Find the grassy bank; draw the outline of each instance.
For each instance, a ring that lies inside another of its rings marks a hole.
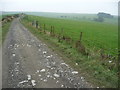
[[[114,88],[117,87],[117,79],[118,81],[117,74],[117,68],[113,63],[109,63],[109,60],[101,60],[98,56],[97,58],[97,53],[92,50],[95,46],[96,50],[98,50],[102,48],[104,48],[107,54],[108,53],[115,54],[116,50],[114,52],[114,50],[117,46],[117,28],[116,26],[111,24],[112,25],[97,23],[80,22],[68,20],[64,20],[48,18],[32,16],[29,16],[29,18],[21,20],[25,27],[27,27],[30,31],[30,32],[34,34],[37,38],[42,40],[46,42],[50,48],[51,48],[57,52],[64,58],[65,62],[69,64],[74,68],[81,72],[81,75],[85,76],[86,80],[87,80],[95,85],[95,86],[104,87]],[[66,36],[72,36],[73,40],[77,40],[79,37],[79,33],[82,32],[84,33],[83,40],[82,40],[85,46],[89,48],[93,48],[91,50],[92,55],[87,56],[80,53],[78,53],[78,52],[75,48],[63,41],[64,42],[58,42],[58,39],[50,36],[46,34],[42,33],[41,33],[39,29],[37,29],[29,24],[34,20],[38,20],[40,25],[45,24],[47,25],[46,28],[49,32],[50,30],[50,26],[53,25],[55,26],[55,32],[59,33],[61,29],[61,27],[64,27],[65,30],[64,33]],[[98,33],[97,35],[95,34]],[[78,65],[75,64],[77,63]],[[97,28],[97,32],[96,30]],[[111,67],[113,68],[110,68]]]
[[[8,23],[3,24],[1,28],[0,29],[0,43],[1,45],[4,41],[9,30],[9,28],[11,24],[11,22],[6,22]]]
[[[1,23],[0,28],[0,46],[4,41],[6,36],[8,31],[9,31],[9,28],[11,24],[11,20],[10,22],[7,22],[3,24],[1,20],[3,19],[1,18],[8,16],[6,15],[0,15],[0,19]]]

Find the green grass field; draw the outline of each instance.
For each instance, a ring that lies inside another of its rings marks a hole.
[[[68,57],[68,60],[64,61],[66,62],[79,71],[82,72],[81,74],[85,73],[84,74],[85,78],[90,82],[98,86],[102,87],[106,87],[110,88],[117,87],[117,79],[118,81],[117,74],[118,70],[117,68],[115,59],[112,60],[112,63],[109,63],[110,59],[101,60],[101,58],[97,56],[99,54],[95,51],[99,51],[101,49],[105,51],[104,53],[108,54],[112,54],[113,56],[117,56],[118,42],[118,28],[116,24],[108,23],[107,22],[103,23],[95,22],[83,21],[71,20],[63,19],[49,18],[37,16],[28,16],[28,18],[24,18],[22,21],[22,22],[37,38],[45,40],[46,42],[50,44],[52,49],[60,51],[60,54],[61,52],[63,56]],[[82,42],[85,47],[90,50],[92,54],[88,56],[83,55],[77,52],[75,48],[71,48],[71,45],[64,42],[60,43],[59,43],[57,38],[54,38],[49,36],[39,32],[41,31],[30,25],[30,23],[34,20],[38,20],[41,27],[42,26],[43,28],[43,24],[46,24],[46,28],[49,32],[50,30],[50,25],[55,26],[55,33],[57,33],[61,32],[61,28],[64,28],[64,35],[70,37],[75,41],[79,40],[80,32],[83,32]],[[80,64],[77,66],[74,64],[76,63]]]
[[[110,54],[114,55],[117,54],[118,46],[118,26],[114,24],[104,23],[95,22],[79,21],[70,20],[62,19],[47,18],[34,16],[29,16],[29,20],[31,21],[36,20],[38,20],[40,25],[46,24],[46,29],[49,30],[50,30],[50,26],[55,26],[55,32],[57,33],[61,32],[61,28],[64,28],[64,33],[65,35],[71,37],[74,41],[75,39],[75,41],[79,39],[80,33],[81,32],[83,32],[83,36],[82,41],[86,47],[90,48],[93,49],[91,48],[96,48],[97,50],[102,49],[107,53]]]

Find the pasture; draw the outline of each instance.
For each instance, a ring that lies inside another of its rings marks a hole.
[[[84,32],[83,33],[82,41],[85,46],[86,47],[91,49],[96,48],[96,50],[98,50],[103,49],[105,53],[112,55],[117,55],[118,45],[118,26],[114,24],[105,23],[95,22],[79,21],[69,20],[63,19],[59,19],[47,18],[35,16],[30,16],[28,17],[30,21],[32,21],[37,20],[41,26],[42,28],[44,23],[45,25],[46,23],[46,30],[50,31],[51,26],[54,26],[55,27],[55,31],[56,33],[60,33],[62,28],[63,28],[64,35],[67,36],[71,37],[74,41],[78,40],[80,35],[80,32]]]

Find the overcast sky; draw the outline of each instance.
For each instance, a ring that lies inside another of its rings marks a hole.
[[[118,13],[118,1],[120,0],[0,0],[0,6],[3,6],[0,9],[0,11],[32,11],[36,12],[34,11],[41,12],[55,12],[72,13],[93,13],[104,12],[109,13],[115,15],[119,14]]]

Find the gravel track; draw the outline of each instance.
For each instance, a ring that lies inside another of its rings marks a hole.
[[[5,41],[3,45],[2,54],[2,61],[3,59],[2,66],[3,64],[2,69],[2,87],[5,88],[91,88],[92,86],[88,83],[86,82],[84,77],[79,75],[79,72],[75,71],[68,65],[63,61],[61,57],[54,52],[43,42],[39,40],[35,37],[20,23],[18,18],[16,19],[14,19],[12,23],[8,33]]]

